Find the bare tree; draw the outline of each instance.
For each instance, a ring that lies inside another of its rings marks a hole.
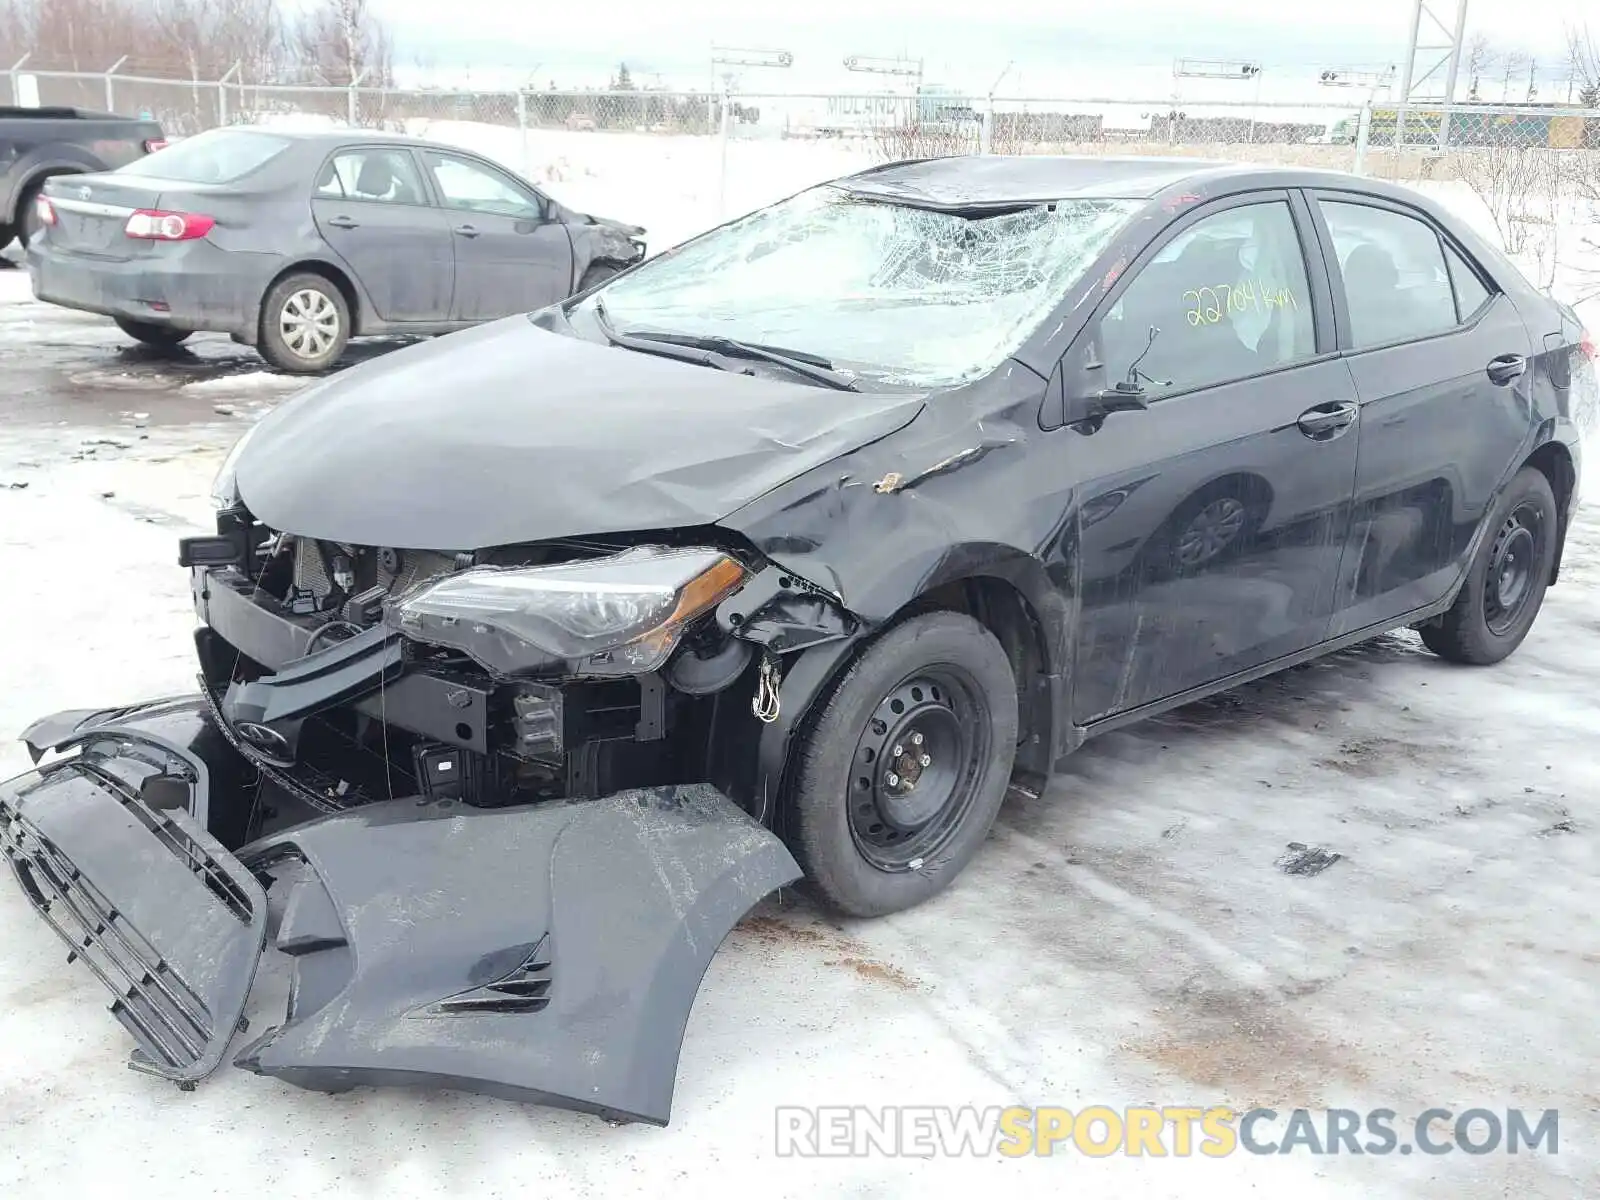
[[[1569,69],[1573,79],[1579,83],[1579,102],[1583,107],[1600,108],[1600,46],[1587,25],[1581,27],[1576,25],[1567,27]]]
[[[1486,34],[1478,33],[1468,42],[1467,63],[1469,82],[1468,100],[1479,101],[1482,78],[1493,66],[1497,56]]]
[[[1528,57],[1519,52],[1509,51],[1500,56],[1503,69],[1503,78],[1500,100],[1505,103],[1512,103],[1512,92],[1513,80],[1517,78],[1528,63]]]
[[[392,42],[388,31],[367,0],[316,0],[297,21],[293,37],[294,57],[305,82],[336,87],[347,87],[357,83],[367,87],[389,87],[392,83]]]
[[[31,52],[39,68],[86,72],[103,71],[126,56],[128,70],[214,81],[237,62],[243,79],[266,80],[282,73],[287,49],[278,0],[0,0],[0,44],[17,53]]]

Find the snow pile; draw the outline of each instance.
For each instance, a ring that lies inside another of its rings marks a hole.
[[[461,121],[420,119],[406,123],[408,133],[482,154],[531,180],[561,202],[575,209],[646,226],[652,251],[664,249],[730,218],[763,206],[815,184],[870,166],[872,157],[864,149],[810,142],[729,139],[725,146],[719,137],[533,129],[521,134],[516,128]]]
[[[194,381],[183,385],[183,393],[193,395],[241,395],[251,393],[279,393],[296,391],[308,384],[306,377],[265,371],[256,371],[233,375],[226,375]]]

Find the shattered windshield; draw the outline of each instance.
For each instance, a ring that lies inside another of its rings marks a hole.
[[[1139,206],[1138,200],[1068,200],[990,215],[932,211],[854,196],[830,184],[802,193],[653,260],[603,288],[604,315],[615,330],[727,338],[814,355],[870,381],[916,387],[947,387],[984,375],[1015,351]],[[593,311],[593,296],[579,310]]]

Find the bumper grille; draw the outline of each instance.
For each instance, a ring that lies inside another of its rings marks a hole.
[[[140,1046],[133,1066],[187,1084],[211,1073],[224,1054],[242,1008],[265,927],[264,897],[258,885],[213,843],[208,845],[165,811],[149,808],[114,770],[119,758],[102,759],[102,750],[92,743],[79,756],[0,787],[0,851],[35,911],[69,948],[68,962],[80,962],[114,995],[110,1010]],[[72,855],[79,848],[105,872],[107,840],[125,844],[128,861],[143,862],[142,872],[110,870],[109,878],[93,879]],[[192,922],[175,931],[166,897],[192,894],[177,881],[185,873],[197,879],[210,901],[195,906]]]

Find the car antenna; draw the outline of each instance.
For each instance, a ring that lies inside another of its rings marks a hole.
[[[1160,387],[1171,387],[1171,381],[1159,380],[1141,370],[1140,365],[1150,352],[1161,331],[1157,326],[1151,325],[1149,329],[1146,346],[1136,359],[1130,365],[1126,378],[1116,383],[1115,390],[1122,392],[1140,392],[1144,390],[1142,380]]]

